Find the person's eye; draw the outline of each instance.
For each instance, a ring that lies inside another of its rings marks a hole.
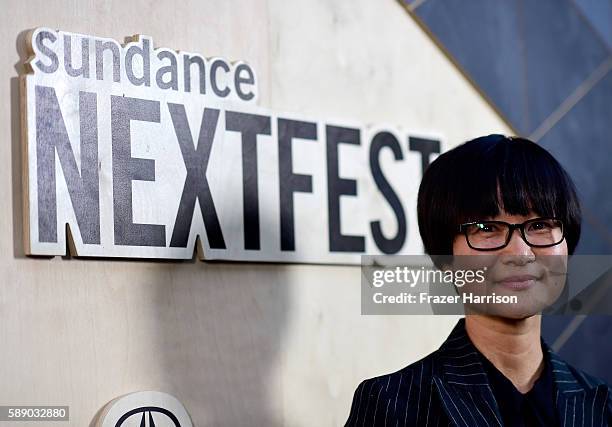
[[[495,232],[499,231],[499,227],[495,224],[485,223],[478,223],[480,224],[476,224],[478,232],[482,232],[486,233]]]
[[[547,231],[553,228],[551,223],[548,221],[537,221],[530,224],[529,223],[528,231]]]

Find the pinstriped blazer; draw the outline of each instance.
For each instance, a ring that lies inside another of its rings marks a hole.
[[[346,426],[384,426],[393,427],[416,426],[503,426],[499,408],[504,402],[497,402],[488,381],[487,376],[476,349],[465,331],[465,319],[461,318],[439,350],[397,372],[365,380],[356,389]],[[565,362],[542,340],[545,355],[552,364],[556,411],[561,426],[612,426],[612,393],[610,387],[604,382],[580,371]]]

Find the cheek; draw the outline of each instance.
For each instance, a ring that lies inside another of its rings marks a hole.
[[[566,256],[568,255],[568,251],[567,242],[564,240],[562,243],[548,248],[541,248],[537,249],[536,255],[553,255]]]
[[[565,284],[565,277],[563,274],[567,272],[568,252],[567,244],[564,240],[561,244],[547,248],[541,248],[534,252],[536,255],[538,263],[545,272],[547,282],[554,288],[562,289]]]

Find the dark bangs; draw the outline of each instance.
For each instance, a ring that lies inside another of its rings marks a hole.
[[[482,220],[499,215],[502,209],[512,215],[528,215],[531,211],[540,216],[560,218],[564,224],[569,254],[573,253],[580,237],[581,212],[574,185],[569,176],[556,159],[546,150],[530,140],[500,135],[490,135],[469,141],[439,156],[425,171],[419,190],[417,206],[419,228],[426,253],[433,255],[452,255],[452,245],[459,223]]]

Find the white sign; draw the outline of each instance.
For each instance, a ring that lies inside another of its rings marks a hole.
[[[112,401],[103,409],[96,423],[96,427],[193,427],[191,419],[188,413],[182,404],[173,396],[166,393],[155,391],[143,391],[129,394]]]
[[[440,151],[440,138],[413,134],[388,126],[367,127],[353,121],[323,120],[267,110],[258,106],[257,72],[248,64],[156,47],[149,36],[136,36],[124,46],[110,39],[39,28],[31,32],[27,45],[31,52],[28,74],[22,77],[22,109],[24,142],[25,246],[28,255],[66,255],[67,246],[77,256],[192,259],[196,247],[199,259],[325,263],[359,263],[361,254],[422,253],[416,218],[416,191],[431,155]]]

